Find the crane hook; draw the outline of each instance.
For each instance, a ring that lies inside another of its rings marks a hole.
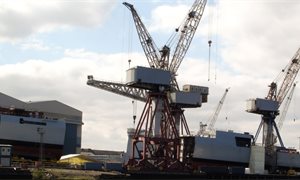
[[[210,40],[208,41],[209,49],[209,57],[208,70],[208,81],[210,81],[210,60],[211,52],[211,48],[212,40]]]

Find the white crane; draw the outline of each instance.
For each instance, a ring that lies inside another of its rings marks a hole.
[[[279,114],[279,108],[289,91],[292,86],[300,68],[300,48],[299,48],[288,64],[282,72],[283,72],[281,85],[278,92],[277,89],[277,82],[272,82],[269,86],[270,88],[267,97],[264,99],[259,98],[253,99],[248,100],[247,111],[251,113],[262,114],[262,119],[255,136],[254,141],[255,143],[263,126],[264,127],[263,136],[262,142],[263,146],[267,148],[266,150],[271,151],[275,148],[273,148],[275,142],[274,133],[274,128],[281,146],[281,147],[285,147],[284,146],[283,142],[279,133],[277,125],[275,121],[276,116]]]
[[[216,109],[212,115],[211,115],[206,124],[202,124],[204,123],[200,122],[200,129],[198,133],[198,135],[212,135],[214,131],[214,127],[217,120],[219,114],[224,103],[226,97],[230,88],[231,87],[227,88],[226,88],[224,93],[216,108]]]
[[[210,132],[214,131],[214,127],[216,122],[221,109],[223,105],[228,92],[230,88],[226,88],[224,93],[222,97],[217,106],[215,111],[210,118],[207,123],[208,125],[208,131]]]
[[[247,101],[247,112],[253,113],[260,114],[262,118],[259,126],[254,138],[254,143],[256,143],[257,139],[262,128],[263,128],[262,139],[262,144],[265,149],[265,152],[267,163],[272,165],[268,168],[272,172],[276,171],[277,165],[276,152],[279,147],[275,147],[276,139],[278,139],[281,147],[279,148],[285,149],[282,139],[279,132],[278,127],[275,121],[275,117],[279,115],[279,108],[292,86],[300,68],[300,48],[299,48],[286,67],[286,68],[282,70],[282,79],[281,86],[277,92],[277,86],[278,82],[272,82],[269,86],[270,88],[267,97],[264,99],[261,98],[251,99]]]

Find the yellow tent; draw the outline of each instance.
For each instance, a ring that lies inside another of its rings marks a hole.
[[[74,165],[84,165],[84,163],[89,162],[97,162],[97,161],[90,158],[84,155],[78,154],[68,154],[70,155],[66,155],[62,156],[58,162],[59,163],[68,163]]]

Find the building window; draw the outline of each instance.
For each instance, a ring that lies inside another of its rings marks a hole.
[[[251,139],[250,138],[236,137],[235,136],[236,144],[237,146],[242,147],[246,147],[250,148],[251,143]]]

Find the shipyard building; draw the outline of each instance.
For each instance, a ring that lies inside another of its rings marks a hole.
[[[0,92],[0,144],[9,144],[13,146],[13,156],[34,159],[38,159],[41,153],[42,148],[43,157],[47,159],[59,159],[61,155],[72,154],[80,154],[81,148],[82,116],[82,112],[61,102],[55,100],[34,102],[25,102],[9,96]]]

